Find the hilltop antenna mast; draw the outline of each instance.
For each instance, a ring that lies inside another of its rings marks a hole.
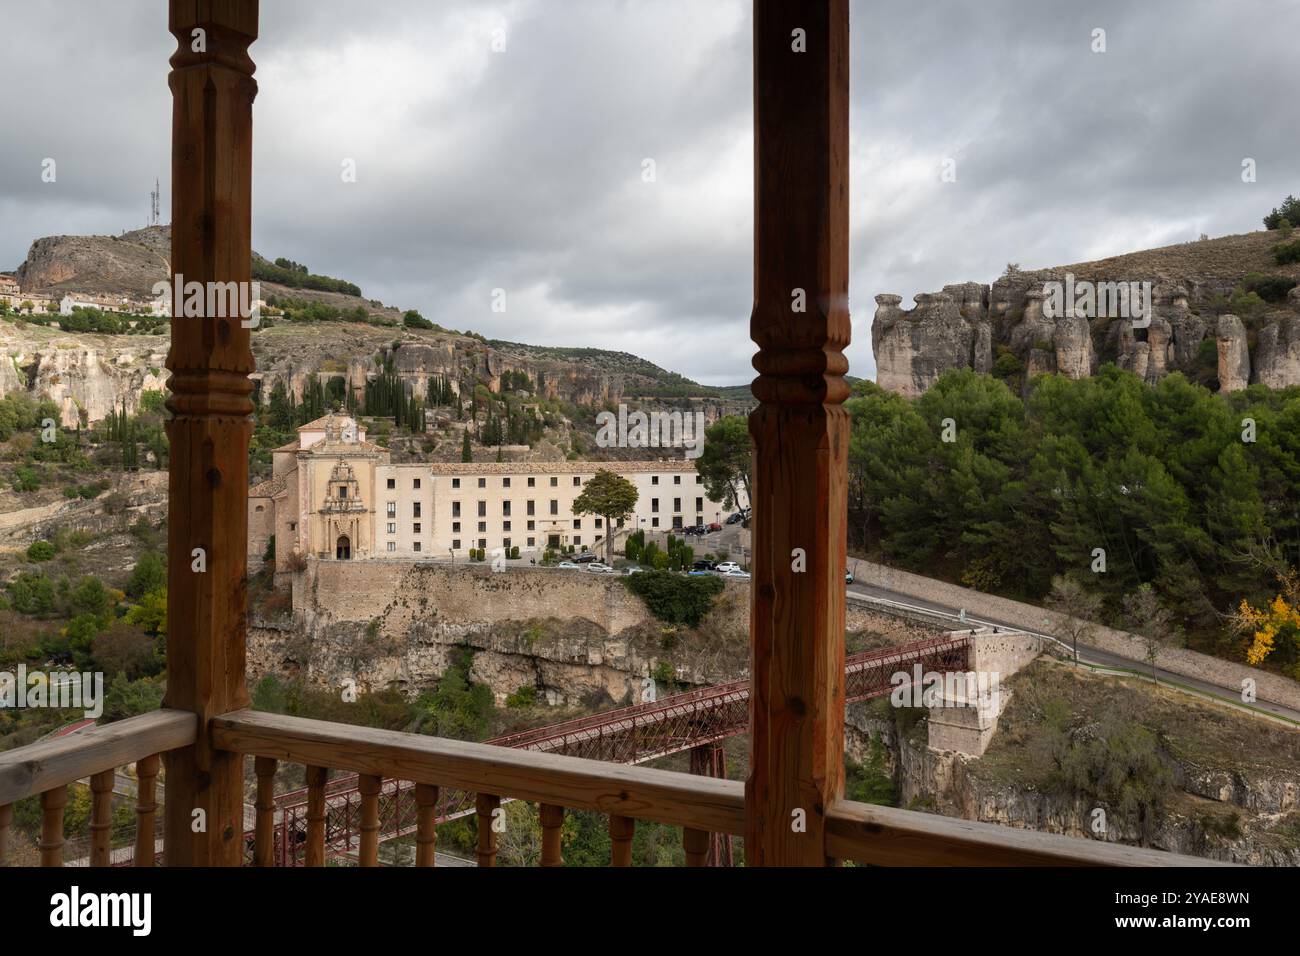
[[[156,178],[154,190],[150,193],[151,201],[151,208],[149,226],[158,226],[160,223],[160,187],[159,182]]]

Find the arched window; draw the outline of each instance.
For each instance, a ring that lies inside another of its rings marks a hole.
[[[341,536],[337,539],[336,548],[336,559],[340,561],[347,561],[351,560],[351,550],[350,539],[346,536]]]

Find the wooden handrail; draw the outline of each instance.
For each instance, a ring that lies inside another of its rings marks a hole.
[[[827,817],[827,852],[831,857],[881,866],[1061,866],[1180,867],[1233,866],[1219,861],[1129,846],[900,809],[839,800],[830,807]]]
[[[0,753],[0,806],[82,780],[178,748],[194,745],[197,733],[197,719],[194,713],[164,709],[130,719]]]
[[[546,807],[596,811],[611,816],[622,840],[631,841],[631,819],[649,820],[686,828],[689,862],[701,866],[709,832],[743,834],[745,825],[744,787],[740,782],[662,770],[242,710],[213,720],[213,746],[220,750],[469,791],[530,801]],[[1229,865],[1165,852],[840,800],[827,813],[827,852],[834,858],[888,866],[1198,866]]]
[[[741,783],[680,773],[403,733],[255,712],[244,710],[212,719],[212,745],[219,750],[463,790],[704,830],[740,834],[744,827],[743,787]]]

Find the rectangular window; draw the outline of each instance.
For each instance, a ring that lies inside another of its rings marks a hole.
[[[527,521],[527,531],[536,531],[536,521]]]
[[[659,476],[655,474],[652,478],[652,485],[659,485]]]
[[[574,545],[579,546],[582,544],[581,536],[574,536],[573,541]]]
[[[508,558],[510,551],[512,547],[512,543],[511,538],[508,537],[503,539],[503,548]]]
[[[703,499],[704,498],[696,497],[695,510],[702,513],[704,508]]]
[[[418,502],[413,504],[413,518],[422,518],[422,504]]]
[[[682,498],[674,498],[674,507],[673,509],[675,513],[680,513],[682,509],[681,504]]]
[[[509,521],[503,522],[503,526],[502,530],[505,532],[510,532],[512,529],[511,525],[513,524]]]
[[[527,487],[532,488],[536,487],[535,483],[536,481],[535,477],[529,477],[527,480]]]
[[[681,475],[674,475],[674,485],[681,485]]]
[[[506,500],[503,504],[503,517],[511,517],[511,502]]]
[[[413,523],[413,534],[422,534],[422,523]]]
[[[558,477],[550,477],[550,487],[558,487]]]
[[[387,490],[395,490],[396,486],[396,479],[390,478],[387,481]]]
[[[416,490],[420,490],[422,486],[422,480],[418,478],[413,480],[413,488]]]
[[[478,547],[485,550],[487,547],[487,539],[484,538],[479,540]]]
[[[389,522],[387,525],[387,534],[396,534],[396,528],[397,526],[395,522]]]
[[[503,478],[503,488],[511,488],[511,479],[508,477]]]
[[[573,477],[573,485],[576,487],[580,487],[582,483],[581,477]]]
[[[535,543],[536,539],[533,537],[529,537],[527,540],[527,547],[531,548],[535,547]]]
[[[603,526],[602,519],[597,517],[595,520],[595,525],[594,525],[597,530],[601,530]]]
[[[478,488],[486,488],[486,478],[478,478]]]
[[[573,526],[575,530],[581,530],[581,520],[576,518],[573,522]]]
[[[419,542],[415,542],[413,546],[413,551],[417,553],[422,552],[422,544]]]
[[[477,511],[478,517],[486,517],[487,513],[487,505],[486,501],[479,501],[477,504]]]
[[[461,487],[460,478],[452,478],[452,489],[458,489]]]
[[[479,522],[478,529],[479,533],[486,533],[487,529],[487,522]]]
[[[348,488],[345,486],[339,486],[339,495],[340,499],[348,499]]]
[[[558,515],[558,500],[550,500],[550,515],[554,516]]]
[[[387,551],[391,553],[396,551],[396,543],[390,540],[387,544]]]
[[[659,510],[659,499],[655,498],[651,500],[651,507],[652,513],[657,513]]]
[[[456,551],[460,550],[461,546],[461,541],[458,539],[454,539],[452,542],[452,550]]]
[[[461,533],[461,522],[454,522],[452,527],[453,533]]]
[[[387,502],[387,513],[388,517],[397,517],[397,506],[396,502]]]
[[[461,516],[461,503],[458,501],[452,501],[452,518],[458,518]]]
[[[531,500],[527,502],[527,515],[531,516],[535,515],[535,501]]]
[[[652,528],[658,528],[660,524],[659,518],[652,518]]]

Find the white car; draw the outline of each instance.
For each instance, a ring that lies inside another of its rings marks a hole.
[[[743,570],[736,569],[736,570],[727,571],[722,576],[730,578],[745,579],[751,579],[751,575]]]
[[[585,569],[588,573],[601,574],[615,574],[618,572],[613,568],[600,562],[596,562],[585,565]]]
[[[714,568],[714,571],[720,574],[728,574],[732,572],[743,572],[739,565],[734,562],[729,561],[717,564]]]
[[[557,564],[557,569],[568,570],[582,570],[583,566],[567,561]]]

